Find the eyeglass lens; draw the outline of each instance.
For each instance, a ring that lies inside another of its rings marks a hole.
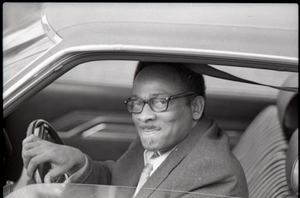
[[[140,113],[143,109],[145,104],[148,103],[148,104],[153,111],[159,112],[164,111],[167,109],[168,105],[168,100],[165,98],[154,98],[147,101],[140,100],[128,101],[127,106],[129,111],[135,113]]]

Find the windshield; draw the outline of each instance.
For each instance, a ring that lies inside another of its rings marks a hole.
[[[17,198],[21,197],[26,198],[41,198],[39,197],[56,198],[60,197],[69,198],[95,197],[100,198],[120,198],[124,197],[124,195],[128,194],[132,194],[136,189],[132,187],[110,186],[102,185],[80,184],[67,184],[64,183],[60,184],[35,184],[24,187],[8,195],[6,198]],[[156,197],[180,197],[184,196],[196,198],[200,198],[204,197],[209,198],[228,198],[231,196],[213,195],[205,194],[201,193],[167,190],[159,189],[155,189],[154,194],[155,192]],[[153,189],[141,189],[142,193],[148,193],[145,191],[153,191]]]
[[[3,85],[4,85],[14,78],[19,72],[25,68],[32,62],[61,40],[52,30],[47,21],[46,16],[41,17],[43,13],[43,10],[40,11],[36,12],[29,17],[23,20],[22,23],[18,24],[12,28],[8,28],[3,30]]]

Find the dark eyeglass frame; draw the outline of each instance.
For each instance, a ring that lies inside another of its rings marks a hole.
[[[127,108],[127,109],[130,113],[137,114],[142,112],[144,108],[145,105],[148,104],[152,111],[157,112],[163,112],[167,110],[169,106],[169,102],[174,99],[195,95],[197,94],[193,92],[185,92],[183,93],[182,93],[174,95],[167,97],[157,97],[151,98],[148,100],[137,99],[133,99],[129,98],[123,101],[123,102]],[[153,109],[151,101],[152,100],[154,99],[165,99],[167,103],[166,108],[164,110],[160,110],[158,111],[154,109]],[[141,110],[137,112],[133,112],[133,108],[132,110],[128,105],[129,101],[130,102],[133,101],[142,101],[143,103]]]

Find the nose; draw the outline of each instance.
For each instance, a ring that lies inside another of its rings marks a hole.
[[[145,104],[143,110],[139,115],[138,113],[138,120],[143,121],[141,122],[145,122],[156,119],[156,115],[154,111],[152,111],[152,110],[149,105],[150,104]]]

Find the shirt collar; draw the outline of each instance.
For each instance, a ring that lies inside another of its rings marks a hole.
[[[166,152],[162,153],[158,151],[151,151],[145,150],[144,153],[144,164],[146,165],[152,157],[154,154],[154,158],[159,158],[163,156],[169,155],[176,147],[176,145],[174,148]]]

